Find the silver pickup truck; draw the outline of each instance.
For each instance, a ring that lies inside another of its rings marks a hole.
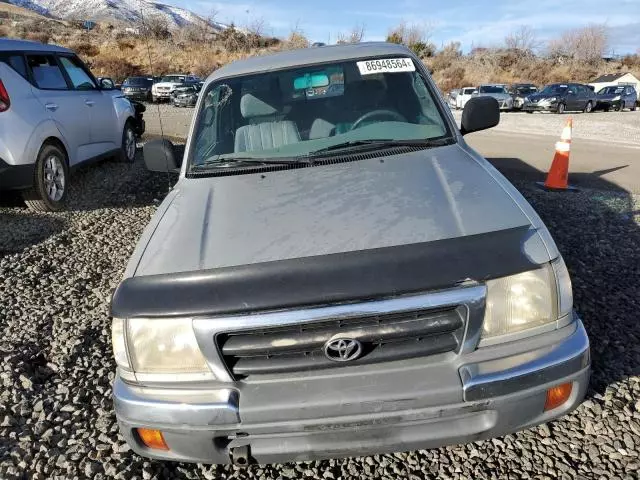
[[[463,141],[464,134],[492,127],[500,121],[497,101],[489,97],[472,98],[465,106],[459,129],[420,60],[404,47],[379,42],[284,52],[235,62],[212,73],[199,98],[182,161],[168,141],[149,142],[143,151],[148,168],[155,171],[179,170],[179,179],[143,234],[112,300],[113,346],[118,369],[112,393],[121,432],[136,453],[159,459],[211,463],[271,463],[437,447],[499,436],[555,419],[576,408],[584,397],[590,374],[589,340],[582,323],[573,310],[571,282],[562,257],[540,217],[508,181]]]

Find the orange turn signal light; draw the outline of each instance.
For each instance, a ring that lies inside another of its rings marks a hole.
[[[572,384],[573,383],[569,382],[552,387],[547,390],[546,400],[544,408],[544,411],[548,411],[556,408],[560,406],[566,402],[569,398],[572,392]]]
[[[162,450],[166,451],[170,449],[169,448],[166,443],[164,439],[161,431],[153,429],[137,428],[137,433],[139,437],[143,444],[149,448],[158,450]]]

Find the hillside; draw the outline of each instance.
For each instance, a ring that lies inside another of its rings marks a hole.
[[[159,18],[166,22],[169,28],[173,29],[196,25],[203,23],[204,19],[188,10],[148,0],[8,0],[12,4],[26,8],[41,14],[66,20],[83,20],[102,21],[113,20],[132,24],[140,24],[143,19]],[[225,27],[222,25],[214,25],[220,29]]]

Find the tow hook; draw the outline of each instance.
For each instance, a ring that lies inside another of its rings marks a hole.
[[[232,447],[229,452],[231,461],[234,465],[243,466],[248,466],[250,458],[250,454],[249,445],[241,445],[243,446]]]

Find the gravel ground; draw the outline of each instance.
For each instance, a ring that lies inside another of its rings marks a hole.
[[[502,113],[499,125],[491,130],[504,132],[559,136],[569,116],[573,117],[573,138],[579,138],[640,146],[640,110],[633,112],[629,111],[619,112],[595,112],[588,114],[576,112],[563,115],[540,113],[528,114],[520,112],[512,112]],[[194,112],[194,108],[176,108],[167,104],[159,104],[160,114],[158,114],[158,105],[148,105],[145,114],[145,119],[147,123],[147,133],[154,135],[159,135],[161,131],[159,118],[163,119],[162,124],[165,135],[177,138],[185,138]],[[455,111],[454,115],[459,124],[461,116],[461,111]]]
[[[71,192],[71,211],[58,214],[32,214],[21,208],[0,208],[0,353],[0,478],[66,479],[235,478],[281,479],[286,478],[328,479],[374,477],[378,478],[537,479],[569,478],[636,479],[640,471],[640,329],[637,313],[640,309],[640,198],[623,193],[584,190],[576,194],[544,193],[527,184],[516,183],[547,223],[564,254],[573,277],[576,307],[583,318],[592,342],[593,377],[586,401],[572,414],[550,424],[493,440],[432,450],[371,457],[238,469],[234,467],[193,465],[147,461],[132,453],[118,433],[110,396],[115,366],[111,356],[108,302],[137,240],[167,190],[167,176],[147,173],[139,160],[134,166],[107,162],[78,171]]]

